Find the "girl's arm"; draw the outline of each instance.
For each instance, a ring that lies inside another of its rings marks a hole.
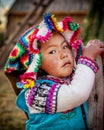
[[[93,84],[95,79],[95,75],[97,68],[96,62],[95,64],[94,61],[101,52],[104,52],[104,44],[102,43],[98,40],[92,40],[94,41],[90,41],[86,47],[83,52],[83,57],[79,59],[79,62],[77,66],[75,74],[71,83],[69,86],[65,85],[62,85],[59,91],[58,96],[57,107],[57,111],[63,111],[67,110],[72,109],[82,104],[88,99],[90,94],[93,87]],[[86,58],[87,57],[89,58]]]
[[[95,73],[90,69],[91,68],[87,66],[82,64],[78,64],[77,67],[75,74],[71,83],[69,86],[65,85],[62,85],[59,90],[58,95],[57,107],[57,111],[64,111],[72,109],[84,103],[88,98],[90,94],[93,87],[93,85],[95,77]]]

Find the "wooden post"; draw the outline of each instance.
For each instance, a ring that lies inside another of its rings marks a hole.
[[[103,109],[104,105],[104,79],[103,70],[103,66],[101,57],[98,57],[97,62],[99,66],[99,71],[96,75],[95,83],[90,97],[89,102],[89,129],[92,130],[103,130],[103,125],[104,107]]]
[[[102,60],[100,56],[99,56],[97,60],[97,62],[99,66],[99,71],[96,75],[96,77],[93,89],[91,95],[89,99],[89,129],[92,130],[103,130],[103,126],[104,106],[104,72],[103,68],[104,64],[104,56],[102,56]],[[84,19],[82,36],[83,38],[85,43],[92,39],[99,39],[104,42],[104,7],[103,0],[92,0],[90,8],[87,16],[85,20]]]

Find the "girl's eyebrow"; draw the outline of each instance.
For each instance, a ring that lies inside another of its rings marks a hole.
[[[66,43],[68,42],[64,39],[61,43],[61,45],[63,45],[65,41]]]
[[[58,45],[53,44],[51,45],[49,45],[46,49],[57,46]],[[63,43],[68,41],[64,40],[60,43],[62,47],[63,44],[65,44]]]

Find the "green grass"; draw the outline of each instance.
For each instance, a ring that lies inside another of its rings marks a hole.
[[[12,87],[5,76],[2,69],[1,71],[0,69],[0,130],[25,130],[25,123],[26,119],[27,119],[25,114],[21,110],[17,108],[15,103],[16,97],[16,96],[14,92]]]

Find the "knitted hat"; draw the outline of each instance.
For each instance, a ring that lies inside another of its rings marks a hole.
[[[40,50],[38,48],[38,43],[37,41],[44,43],[50,38],[52,34],[52,30],[62,33],[62,34],[69,44],[72,49],[73,52],[76,60],[77,61],[79,56],[81,52],[82,40],[78,38],[80,34],[80,29],[79,24],[72,22],[72,21],[71,17],[65,17],[61,22],[57,22],[56,18],[52,14],[48,13],[44,15],[44,19],[43,20],[38,26],[34,27],[34,26],[30,28],[22,35],[17,43],[13,49],[10,54],[7,62],[4,68],[7,73],[11,73],[12,71],[19,70],[19,71],[23,70],[27,70],[24,75],[21,76],[21,80],[20,84],[18,84],[19,87],[23,87],[27,88],[28,87],[32,88],[34,85],[34,80],[36,80],[36,76],[38,71],[38,69],[41,63],[42,58]],[[31,66],[31,62],[34,62],[34,66],[32,70],[30,71],[28,71],[30,66]],[[30,84],[31,81],[31,86]],[[25,83],[25,87],[24,85]]]

